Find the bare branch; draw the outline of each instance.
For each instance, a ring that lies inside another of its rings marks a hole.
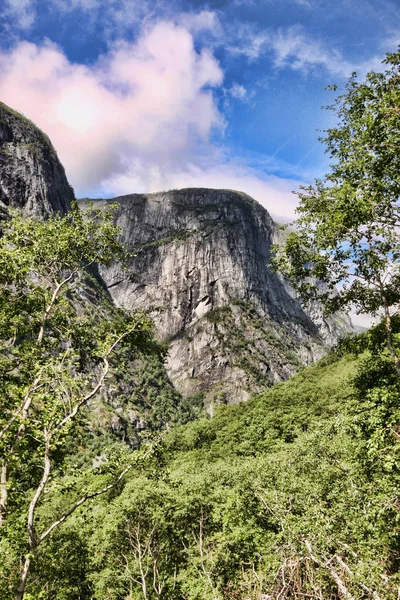
[[[38,544],[42,542],[52,531],[62,523],[78,508],[88,500],[94,498],[103,494],[110,490],[118,484],[123,478],[128,471],[132,469],[134,465],[130,464],[123,470],[116,480],[106,486],[100,490],[90,493],[86,494],[77,502],[65,513],[58,520],[54,521],[50,527],[39,537]]]
[[[77,272],[76,270],[71,272],[69,276],[59,283],[57,283],[52,295],[52,297],[48,305],[45,310],[42,320],[37,340],[39,347],[43,340],[44,333],[47,321],[49,317],[50,313],[59,294],[61,290],[73,277]]]
[[[40,540],[37,540],[35,532],[35,513],[37,504],[39,501],[49,479],[51,466],[50,455],[50,440],[45,429],[44,441],[45,439],[44,464],[44,469],[42,477],[31,501],[29,505],[28,514],[27,530],[28,534],[28,549],[29,551],[25,558],[24,564],[21,573],[16,596],[16,600],[22,600],[25,594],[26,582],[28,575],[32,558],[38,547]]]
[[[348,590],[345,584],[338,574],[331,566],[326,558],[323,562],[317,558],[313,553],[311,545],[309,541],[305,539],[305,544],[312,560],[317,564],[326,568],[329,572],[332,578],[335,582],[342,597],[346,600],[355,600]]]
[[[109,348],[103,357],[103,370],[95,387],[76,404],[71,412],[62,419],[53,429],[52,434],[53,435],[60,430],[70,421],[75,417],[81,407],[94,397],[102,387],[109,372],[110,367],[108,359],[115,348],[122,340],[135,330],[135,326],[130,329],[117,337],[117,338]]]

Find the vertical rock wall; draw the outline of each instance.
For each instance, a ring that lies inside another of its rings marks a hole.
[[[239,192],[196,188],[146,195],[134,194],[98,203],[105,207],[112,202],[118,202],[116,220],[122,231],[122,237],[136,255],[131,261],[127,273],[117,265],[100,271],[110,293],[119,306],[130,309],[152,308],[159,338],[169,344],[167,368],[172,381],[185,396],[204,391],[208,403],[215,401],[237,402],[275,382],[289,377],[301,366],[319,358],[350,326],[348,319],[339,316],[328,322],[314,306],[311,318],[294,299],[290,290],[269,267],[271,246],[279,234],[277,227],[266,210],[249,196]]]

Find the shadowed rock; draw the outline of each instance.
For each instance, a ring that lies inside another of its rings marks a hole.
[[[74,199],[74,193],[66,178],[65,172],[50,141],[46,135],[29,120],[19,113],[0,103],[0,208],[3,213],[7,211],[7,207],[18,209],[25,215],[45,218],[57,212],[65,213],[70,209],[71,203]]]

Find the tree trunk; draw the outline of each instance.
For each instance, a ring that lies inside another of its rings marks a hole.
[[[45,441],[44,464],[44,471],[40,482],[30,503],[28,513],[27,531],[28,535],[28,555],[27,555],[21,572],[15,600],[22,600],[24,596],[26,587],[26,583],[33,555],[35,554],[38,546],[35,530],[35,513],[37,504],[40,499],[48,481],[50,474],[51,465],[49,453],[50,453],[50,437],[45,430],[44,437]]]
[[[17,591],[15,598],[15,600],[23,600],[25,592],[26,586],[26,582],[30,567],[31,560],[31,556],[32,555],[28,554],[25,559],[24,565],[20,576],[20,579]]]
[[[8,470],[7,463],[3,462],[1,469],[0,480],[0,527],[4,524],[5,513],[7,502],[8,492],[7,488],[8,478]]]

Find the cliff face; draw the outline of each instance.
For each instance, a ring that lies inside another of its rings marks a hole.
[[[68,211],[74,198],[74,193],[67,180],[64,169],[58,159],[55,150],[46,135],[27,119],[0,102],[0,212],[6,211],[8,206],[19,210],[24,214],[44,218],[56,212],[64,213]]]
[[[66,214],[70,209],[74,194],[68,182],[63,168],[48,137],[25,117],[0,103],[0,219],[7,215],[9,207],[16,209],[23,215],[44,219],[57,213]],[[161,357],[144,357],[140,355],[117,356],[112,367],[113,376],[109,379],[102,395],[91,403],[91,418],[92,426],[110,430],[133,445],[138,445],[141,431],[152,427],[160,429],[167,423],[171,424],[191,418],[191,407],[173,387],[166,373]],[[113,301],[94,266],[80,286],[78,310],[81,314],[96,307],[98,318],[108,321],[114,309]]]
[[[110,302],[127,309],[143,308],[152,309],[159,339],[168,345],[167,371],[177,390],[187,397],[200,391],[210,408],[216,402],[239,402],[274,382],[287,378],[302,366],[320,357],[350,326],[348,319],[338,316],[330,320],[324,319],[318,305],[313,304],[307,314],[294,299],[291,289],[269,268],[271,244],[279,238],[279,230],[265,209],[245,194],[227,190],[187,189],[148,195],[135,194],[118,198],[116,218],[124,239],[135,253],[126,272],[118,264],[102,270],[97,284],[107,285]],[[0,212],[6,212],[8,207],[18,208],[22,214],[45,218],[57,212],[67,213],[75,196],[53,147],[47,137],[25,117],[0,103]],[[134,392],[136,367],[132,367],[129,389],[109,395],[115,410],[121,412],[118,397],[123,403]],[[172,393],[168,401],[172,408],[178,400]],[[96,201],[101,206],[106,206],[115,200]],[[135,403],[149,408],[143,398]],[[160,375],[160,389],[167,385]]]
[[[136,194],[97,202],[105,207],[112,202],[118,202],[116,218],[124,239],[135,253],[126,273],[117,264],[100,272],[116,304],[125,308],[152,308],[159,338],[169,344],[167,370],[175,386],[186,396],[203,391],[208,406],[218,402],[236,402],[247,399],[251,393],[292,375],[299,367],[320,357],[350,326],[348,319],[339,316],[328,322],[315,305],[308,315],[293,298],[290,290],[269,267],[271,246],[279,236],[279,230],[266,210],[245,194],[227,190],[186,189],[147,195]]]

